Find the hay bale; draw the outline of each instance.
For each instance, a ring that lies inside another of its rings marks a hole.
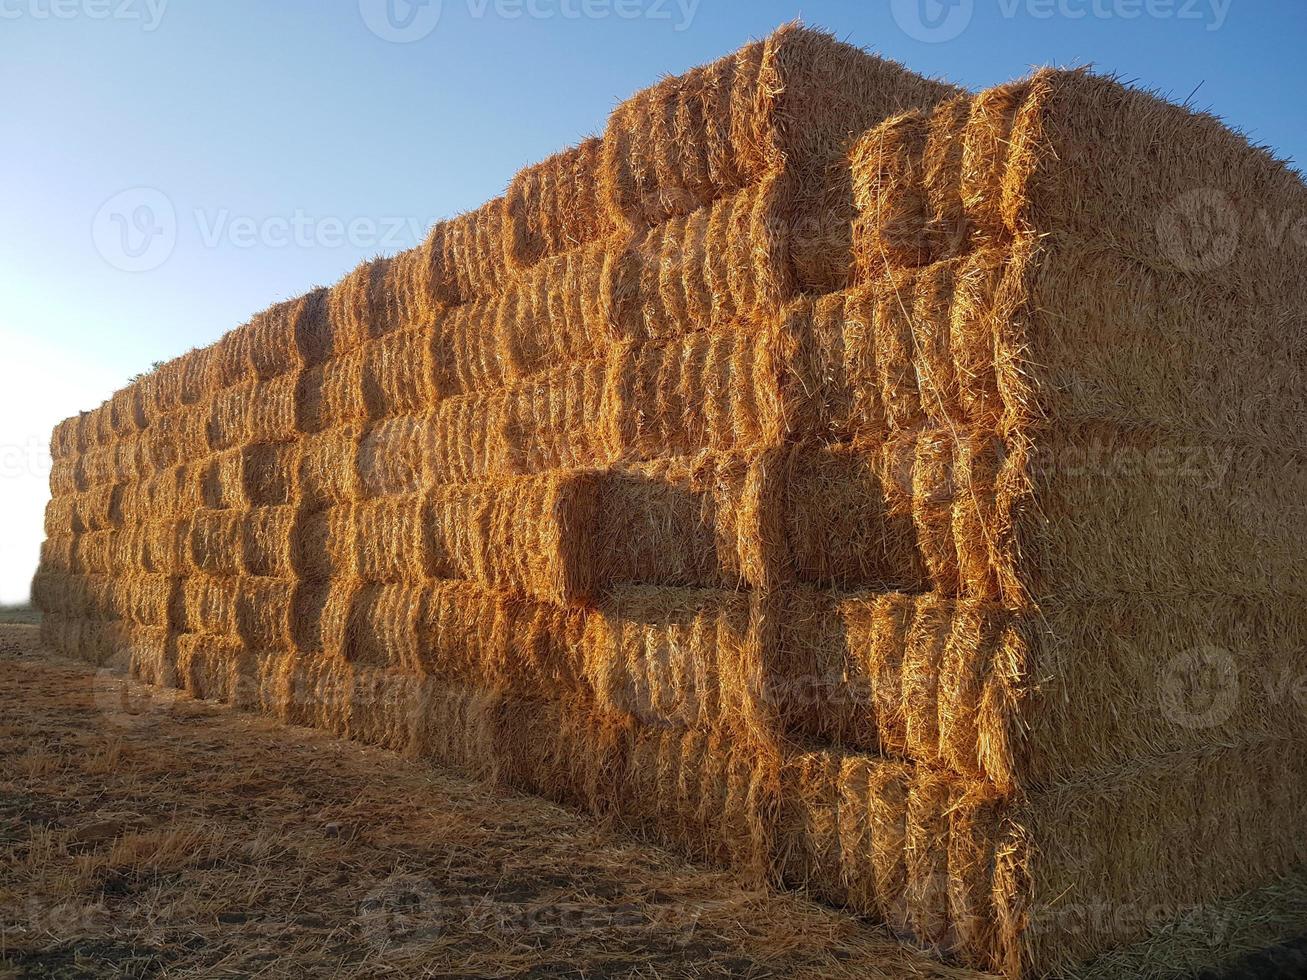
[[[504,392],[501,403],[503,415],[502,427],[505,457],[503,464],[508,473],[534,474],[556,469],[603,466],[615,460],[620,452],[609,431],[611,415],[609,365],[601,360],[591,360],[547,370],[521,382]]]
[[[239,510],[250,506],[244,474],[248,451],[244,447],[216,453],[197,463],[191,471],[195,473],[194,479],[198,481],[200,502],[203,507],[218,510]]]
[[[297,375],[294,403],[296,414],[295,424],[300,434],[321,432],[329,429],[365,422],[368,418],[368,410],[363,387],[365,356],[363,350],[355,349],[305,370]]]
[[[308,445],[303,446],[297,441],[288,440],[274,443],[264,443],[248,446],[241,450],[241,494],[224,490],[222,497],[234,499],[243,497],[246,507],[271,507],[289,504],[298,497],[300,489],[300,476]],[[312,443],[315,437],[305,437],[303,443]]]
[[[587,619],[580,650],[588,680],[599,705],[645,722],[680,728],[710,730],[730,724],[747,726],[756,724],[752,669],[755,655],[750,648],[750,602],[747,593],[713,590],[671,589],[634,586],[615,590],[604,597]]]
[[[549,257],[514,278],[495,305],[495,346],[491,349],[484,332],[454,346],[480,352],[478,358],[460,356],[460,362],[471,362],[475,369],[465,371],[466,378],[460,390],[506,383],[511,379],[526,377],[567,362],[590,360],[604,355],[610,346],[609,303],[622,300],[605,287],[607,274],[612,270],[608,242],[595,242]]]
[[[303,369],[322,364],[334,356],[345,352],[347,348],[346,338],[337,339],[337,331],[331,316],[330,290],[319,287],[297,300],[292,325],[295,346]]]
[[[293,596],[291,621],[293,634],[294,651],[306,659],[317,657],[342,661],[349,642],[350,614],[357,593],[361,587],[357,580],[340,578],[330,580],[300,581]]]
[[[544,260],[605,239],[615,231],[615,225],[601,198],[601,178],[603,163],[603,140],[590,137],[574,147],[560,152],[537,164],[519,171],[510,184],[503,206],[506,217],[505,242],[509,267],[520,274]]]
[[[367,497],[417,493],[427,484],[427,470],[429,463],[426,455],[432,424],[432,412],[391,418],[372,424],[363,433],[357,449],[358,490]]]
[[[611,417],[617,459],[652,459],[667,455],[688,455],[704,449],[725,450],[748,449],[780,440],[780,377],[773,371],[776,359],[752,329],[742,328],[728,331],[698,331],[673,341],[621,345],[612,355],[607,404],[600,400],[591,411]]]
[[[420,272],[416,280],[419,289],[425,290],[432,307],[453,306],[499,292],[508,275],[506,237],[510,233],[506,219],[504,198],[496,198],[475,210],[435,225],[418,251],[421,258]]]
[[[254,650],[279,652],[294,649],[294,632],[295,596],[298,589],[298,580],[247,576],[236,578],[230,585],[235,594],[236,633],[248,648]]]
[[[360,569],[357,545],[356,504],[344,503],[317,510],[300,509],[293,529],[292,556],[296,571],[304,579],[319,582],[335,579],[353,579],[358,577]]]
[[[425,346],[422,356],[429,358],[432,375],[432,397],[422,407],[434,407],[439,398],[502,387],[511,380],[514,371],[498,337],[501,311],[517,294],[519,288],[515,283],[506,288],[502,295],[478,298],[464,304],[442,311],[421,341]]]
[[[233,576],[245,574],[242,536],[246,517],[242,511],[200,509],[193,514],[189,523],[191,554],[192,563],[196,570],[212,576]]]
[[[360,477],[355,462],[363,433],[359,427],[348,426],[303,436],[297,443],[299,457],[295,467],[295,485],[298,492],[298,501],[307,508],[316,509],[356,499],[360,492]]]
[[[390,268],[394,260],[388,257],[380,257],[363,263],[330,289],[327,301],[330,320],[333,329],[332,348],[335,358],[347,357],[371,340],[404,326],[398,311],[397,297],[390,287]]]
[[[215,383],[218,389],[223,390],[245,384],[257,379],[253,364],[253,352],[254,337],[251,325],[247,323],[228,332],[214,344],[216,361],[215,374]]]
[[[240,534],[241,562],[248,573],[253,576],[276,578],[291,578],[299,574],[300,566],[297,561],[298,535],[304,517],[299,508],[292,506],[256,507],[240,515]]]
[[[184,633],[176,637],[176,674],[182,688],[193,698],[232,703],[238,702],[240,690],[254,671],[255,658],[237,638],[218,634]]]
[[[420,325],[395,331],[367,344],[362,351],[362,396],[368,418],[376,420],[396,415],[420,412],[434,407],[440,396],[432,360],[434,351],[428,326]]]
[[[957,93],[957,89],[919,77],[891,62],[875,58],[819,32],[788,24],[771,36],[717,62],[667,80],[627,100],[612,114],[604,140],[602,190],[606,205],[616,220],[636,229],[682,215],[784,167],[796,177],[792,209],[799,213],[815,213],[820,207],[819,185],[848,149],[850,133],[859,133],[895,112],[936,103]]]
[[[264,382],[302,370],[308,359],[299,344],[299,332],[309,333],[313,328],[308,322],[314,315],[313,306],[320,301],[319,291],[298,298],[275,304],[255,316],[247,327],[250,337],[249,352],[253,375]]]
[[[425,429],[423,453],[427,462],[426,477],[433,484],[466,483],[505,473],[508,469],[504,414],[504,396],[502,392],[487,392],[458,396],[442,400],[436,411],[425,416]]]
[[[109,403],[110,426],[115,438],[120,440],[130,437],[144,429],[148,425],[142,387],[135,383],[114,393]]]

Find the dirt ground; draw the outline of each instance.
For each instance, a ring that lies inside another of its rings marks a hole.
[[[688,865],[653,847],[631,843],[542,800],[503,793],[389,753],[122,681],[42,651],[34,626],[0,626],[0,976],[47,977],[395,976],[456,977],[746,977],[975,978],[899,947],[887,934],[794,897],[748,891],[729,875]]]

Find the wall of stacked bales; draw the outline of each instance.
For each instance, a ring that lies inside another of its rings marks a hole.
[[[125,662],[138,677],[418,754],[609,816],[699,857],[811,890],[975,965],[1034,976],[1143,936],[1149,917],[1079,914],[1097,907],[1187,908],[1263,882],[1307,859],[1292,823],[1306,801],[1301,732],[1254,684],[1209,725],[1165,711],[1174,658],[1210,646],[1257,670],[1302,670],[1307,614],[1282,598],[1301,592],[1307,475],[1299,445],[1304,331],[1286,328],[1303,292],[1289,255],[1244,247],[1216,277],[1194,274],[1157,235],[1158,215],[1197,183],[1220,181],[1242,218],[1307,200],[1297,177],[1217,124],[1094,76],[1050,71],[973,96],[802,29],[788,28],[729,57],[640,93],[616,109],[605,134],[520,173],[502,198],[434,228],[422,248],[366,264],[336,286],[273,308],[211,346],[178,359],[55,431],[47,541],[34,590],[51,644],[97,663]]]

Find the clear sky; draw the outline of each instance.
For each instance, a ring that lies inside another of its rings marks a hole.
[[[1287,159],[1307,161],[1307,4],[1294,0],[822,0],[803,4],[765,0],[207,0],[0,0],[0,352],[0,603],[25,600],[43,532],[49,430],[61,418],[93,407],[149,364],[208,343],[271,303],[340,278],[363,258],[415,245],[431,221],[459,213],[500,193],[516,170],[601,129],[614,103],[663,76],[712,59],[797,17],[918,70],[977,89],[1020,76],[1033,65],[1093,65],[1211,110]]]

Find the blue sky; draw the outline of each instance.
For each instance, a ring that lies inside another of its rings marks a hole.
[[[418,6],[397,0],[0,0],[0,337],[7,362],[0,405],[0,603],[25,599],[40,540],[49,429],[61,418],[92,407],[152,362],[212,341],[270,303],[336,280],[364,258],[410,246],[430,222],[466,210],[501,192],[515,170],[601,129],[615,103],[661,76],[713,59],[795,17],[928,73],[977,89],[1013,78],[1040,64],[1094,65],[1214,112],[1288,159],[1307,161],[1306,6],[1297,0],[875,0],[795,3],[764,0],[429,0]],[[163,214],[161,248],[126,250],[141,201]]]

